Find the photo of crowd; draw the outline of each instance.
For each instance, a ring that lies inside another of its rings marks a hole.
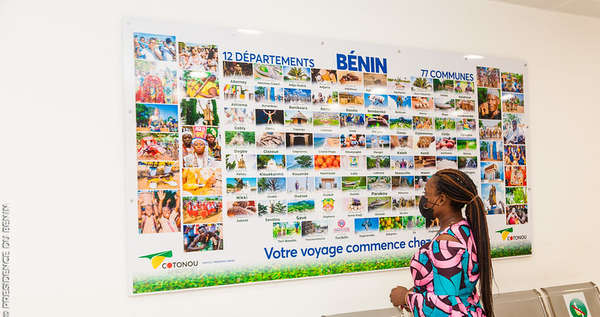
[[[159,190],[155,191],[141,191],[138,195],[138,233],[143,234],[178,232],[181,228],[181,220],[179,207],[180,199],[179,192],[175,190]]]
[[[183,230],[184,242],[183,244],[185,252],[208,251],[223,250],[223,224],[219,223],[215,224],[201,224],[185,225]]]
[[[162,35],[142,33],[134,33],[134,46],[135,58],[150,61],[175,61],[176,56],[175,45],[175,36]]]
[[[218,51],[215,45],[202,45],[180,42],[178,43],[179,67],[182,69],[189,70],[187,69],[213,72],[217,72],[218,58]]]

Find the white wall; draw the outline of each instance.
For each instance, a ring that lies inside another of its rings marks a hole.
[[[529,61],[530,134],[528,155],[535,256],[494,262],[498,292],[593,280],[600,283],[598,244],[598,191],[600,187],[598,125],[600,115],[597,76],[600,71],[600,19],[572,16],[486,1],[307,1],[200,1],[113,1],[0,1],[0,129],[2,133],[0,187],[0,199],[12,201],[14,234],[12,303],[14,316],[238,316],[314,316],[329,313],[387,307],[389,289],[398,284],[408,285],[410,278],[407,270],[194,291],[127,298],[123,217],[124,170],[122,105],[121,23],[124,16],[143,17],[194,24],[212,24],[346,39],[519,58]]]

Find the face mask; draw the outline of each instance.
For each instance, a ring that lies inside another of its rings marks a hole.
[[[430,208],[426,207],[426,204],[428,204],[427,198],[424,196],[422,196],[419,203],[419,210],[422,216],[426,219],[430,221],[434,219],[434,214],[433,216],[434,211],[432,207]]]

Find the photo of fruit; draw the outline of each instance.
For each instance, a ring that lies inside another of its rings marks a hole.
[[[395,216],[397,217],[383,217],[379,218],[379,230],[381,231],[385,231],[398,230],[403,229],[401,218],[400,216]]]
[[[447,152],[456,150],[456,138],[454,137],[438,137],[436,140],[436,151]]]
[[[314,162],[315,168],[316,170],[329,169],[339,169],[340,167],[340,155],[315,155],[314,158]]]

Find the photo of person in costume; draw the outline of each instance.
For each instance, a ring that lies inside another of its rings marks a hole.
[[[194,138],[191,143],[192,147],[192,151],[183,157],[183,167],[198,167],[203,168],[208,167],[215,164],[212,162],[215,160],[209,156],[208,151],[208,144],[206,140],[201,138]]]
[[[141,60],[135,60],[136,91],[135,96],[136,102],[145,103],[172,104],[177,103],[176,89],[177,87],[177,71],[175,67],[169,63],[152,62]]]
[[[203,168],[199,167],[195,167],[191,168],[183,168],[182,175],[182,187],[184,195],[206,196],[209,195],[218,196],[222,194],[222,190],[221,186],[222,182],[222,177],[221,168],[213,168],[207,167]]]
[[[216,45],[201,45],[190,43],[178,42],[179,60],[179,67],[186,70],[189,69],[216,72],[218,63],[218,51]]]
[[[183,197],[183,220],[184,224],[205,223],[213,223],[222,221],[222,201],[221,197],[215,196],[205,196],[201,197],[193,196]]]
[[[182,155],[184,164],[183,167],[204,167],[204,164],[199,164],[202,162],[207,162],[206,166],[215,167],[217,162],[221,160],[221,147],[219,144],[219,139],[218,128],[214,127],[198,126],[189,127],[185,125],[182,129]]]
[[[137,160],[161,160],[174,161],[178,160],[178,141],[176,132],[168,134],[164,133],[137,133],[136,138]]]
[[[202,71],[191,71],[187,70],[182,73],[181,79],[183,92],[181,96],[195,98],[206,98],[210,99],[219,97],[219,82],[215,73]]]
[[[527,205],[513,205],[515,206],[510,206],[506,215],[506,224],[509,225],[513,225],[524,224],[528,223],[528,209]]]
[[[217,99],[205,99],[187,98],[183,98],[180,103],[181,107],[180,115],[181,125],[190,125],[197,126],[201,125],[212,126],[219,126],[220,122],[220,117],[218,111]]]

